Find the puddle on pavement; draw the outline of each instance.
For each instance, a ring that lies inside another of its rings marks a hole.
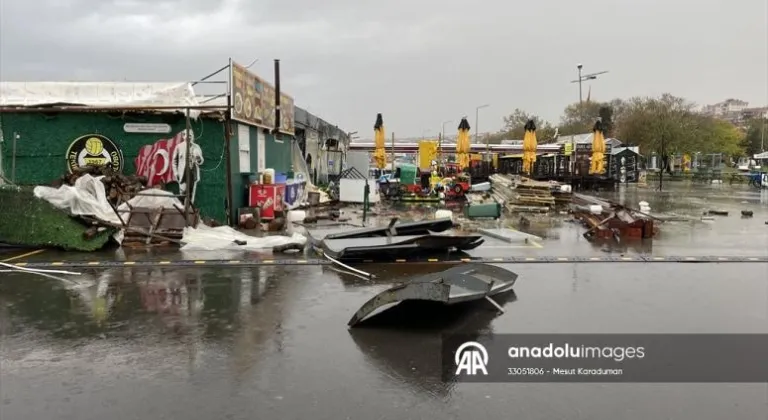
[[[98,394],[114,413],[130,413],[130,417],[215,418],[214,412],[236,413],[235,418],[246,418],[255,403],[270,410],[273,418],[335,418],[366,418],[372,408],[389,419],[403,413],[392,404],[418,411],[418,417],[471,417],[479,400],[490,417],[503,418],[512,403],[533,413],[545,405],[554,417],[565,417],[576,408],[592,413],[591,418],[615,418],[612,403],[596,403],[583,388],[505,384],[504,393],[491,385],[466,386],[441,379],[440,350],[442,333],[522,332],[752,331],[765,325],[767,284],[757,265],[735,270],[725,265],[649,265],[639,270],[629,265],[519,265],[513,269],[521,276],[504,306],[506,313],[499,315],[490,305],[446,311],[407,304],[372,320],[367,328],[348,330],[345,323],[359,306],[373,295],[407,276],[439,271],[446,267],[424,264],[368,266],[379,278],[373,282],[335,272],[330,267],[186,268],[126,268],[88,272],[70,284],[28,275],[6,275],[0,283],[0,314],[3,354],[3,383],[3,414],[15,419],[61,418],[61,413],[71,413],[70,417],[88,419],[106,415],[84,396]],[[703,397],[725,405],[738,401],[743,412],[752,415],[758,407],[751,392],[729,390],[674,392],[676,401],[691,404]],[[665,401],[669,395],[630,384],[611,399],[643,409],[639,401]],[[543,392],[561,402],[546,403],[538,396]],[[342,409],[339,401],[367,401]],[[186,404],[168,405],[168,401],[186,398]]]

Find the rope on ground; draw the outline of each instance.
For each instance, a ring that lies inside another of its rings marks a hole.
[[[338,265],[343,268],[352,272],[360,275],[366,277],[366,279],[373,279],[376,277],[372,274],[354,268],[330,257],[323,251],[323,256],[334,264]]]
[[[5,259],[0,261],[4,263],[16,260],[34,255],[41,253],[45,251],[45,249],[37,249],[37,250],[29,252],[19,255]]]
[[[26,268],[13,265],[2,262],[0,262],[0,267],[5,267],[9,270],[0,270],[0,272],[8,272],[25,273],[38,275],[49,278],[69,283],[74,283],[74,281],[69,279],[52,275],[53,274],[76,275],[82,275],[78,272],[73,272],[61,270],[56,270],[34,269]]]

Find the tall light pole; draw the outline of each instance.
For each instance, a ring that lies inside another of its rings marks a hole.
[[[439,139],[438,146],[438,161],[441,165],[442,163],[442,144],[445,138],[445,125],[452,122],[452,120],[447,120],[442,123],[440,135],[438,141]]]
[[[442,123],[441,131],[441,135],[444,139],[445,137],[445,125],[449,123],[453,122],[453,120],[447,120]]]
[[[478,143],[479,139],[479,110],[490,106],[489,104],[485,104],[476,107],[475,131],[475,142],[473,143]],[[488,152],[489,150],[489,145],[487,141],[486,142],[486,148]]]
[[[573,83],[578,83],[579,87],[579,103],[581,104],[583,103],[582,88],[582,82],[589,80],[593,80],[597,78],[597,76],[603,74],[608,73],[608,71],[602,71],[594,73],[583,75],[582,72],[583,67],[582,63],[577,65],[578,73],[578,79],[570,82]]]

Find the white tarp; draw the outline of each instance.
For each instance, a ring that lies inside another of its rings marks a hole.
[[[99,220],[116,225],[122,225],[121,220],[108,202],[105,189],[100,177],[96,177],[86,174],[78,178],[73,186],[63,185],[58,188],[39,186],[34,188],[34,195],[71,214],[81,216],[91,216]],[[295,233],[292,237],[278,236],[259,238],[245,235],[226,226],[213,228],[200,223],[197,228],[185,228],[182,240],[184,244],[183,250],[253,250],[270,249],[275,246],[294,244],[302,245],[306,243],[306,238]],[[121,215],[126,214],[130,207],[159,208],[184,208],[183,203],[171,193],[160,189],[151,189],[152,195],[138,195],[117,208]],[[125,233],[121,230],[114,236],[118,243],[122,242]],[[234,240],[245,241],[247,245],[237,245]]]
[[[179,106],[178,110],[170,109],[166,111],[173,112],[182,111],[185,106],[200,106],[199,101],[191,84],[186,82],[143,83],[125,82],[0,82],[0,106],[22,106],[26,107],[60,103],[98,107],[161,106]],[[189,112],[194,119],[199,115],[199,111],[193,110]]]
[[[246,251],[255,251],[266,250],[271,251],[272,247],[290,244],[302,245],[306,244],[306,237],[300,234],[296,233],[289,237],[285,236],[274,236],[256,237],[247,235],[228,226],[212,227],[201,224],[197,228],[185,227],[183,239],[185,245],[180,249],[185,252],[194,251],[215,251],[224,250],[233,251],[237,250]],[[242,245],[238,245],[235,240],[246,243]]]

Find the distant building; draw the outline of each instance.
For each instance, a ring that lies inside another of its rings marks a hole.
[[[768,107],[754,107],[752,108],[745,108],[742,112],[742,119],[761,118],[768,119]]]
[[[740,118],[743,111],[747,108],[749,104],[748,102],[736,99],[727,99],[727,100],[711,105],[707,105],[702,108],[702,113],[714,117],[726,119],[735,118]]]
[[[748,102],[735,99],[727,99],[726,101],[711,105],[707,105],[702,108],[701,113],[708,116],[728,121],[738,126],[743,126],[748,119],[755,118],[768,118],[768,107],[748,107]]]

